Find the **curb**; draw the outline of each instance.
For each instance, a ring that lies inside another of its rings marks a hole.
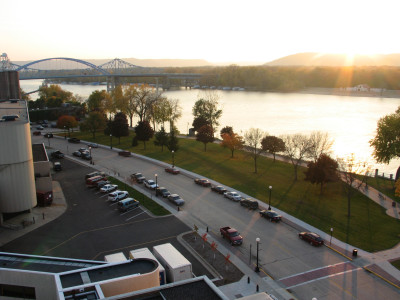
[[[400,286],[394,283],[375,272],[371,270],[366,267],[363,267],[364,270],[371,273],[381,279],[398,289],[400,289]]]

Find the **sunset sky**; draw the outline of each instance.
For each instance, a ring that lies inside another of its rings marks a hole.
[[[99,0],[62,1],[38,0],[1,0],[0,5],[1,10],[0,25],[0,53],[6,52],[11,61],[32,60],[54,57],[67,57],[84,59],[95,58],[128,58],[151,59],[165,58],[176,59],[204,59],[210,62],[267,62],[288,55],[303,52],[378,54],[400,53],[400,43],[398,38],[400,2],[396,0],[366,1],[283,0],[279,1],[255,0],[242,1],[230,0],[197,1],[183,0],[148,0],[144,1],[124,0],[105,1]]]

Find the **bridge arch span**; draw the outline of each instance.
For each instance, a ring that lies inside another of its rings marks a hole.
[[[102,74],[106,76],[111,75],[110,73],[103,69],[93,64],[86,61],[72,58],[62,57],[58,57],[54,58],[48,58],[34,61],[26,64],[17,68],[16,71],[20,71],[24,69],[26,69],[30,66],[36,64],[46,61],[55,60],[64,60],[71,61],[75,62],[80,63],[89,67],[96,70]]]

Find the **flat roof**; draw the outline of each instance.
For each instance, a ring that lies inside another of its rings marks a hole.
[[[38,162],[47,161],[49,160],[46,152],[44,144],[43,143],[41,144],[32,144],[32,150],[33,162]]]
[[[156,261],[149,259],[135,259],[122,262],[108,264],[74,272],[70,272],[67,274],[59,274],[61,284],[63,289],[71,287],[100,282],[127,276],[138,274],[144,274],[152,272],[157,269],[158,265]]]
[[[164,285],[146,290],[143,290],[111,297],[107,298],[115,300],[117,299],[132,300],[173,300],[180,299],[203,300],[205,299],[210,300],[224,300],[229,299],[205,276],[198,277],[170,284]]]
[[[40,272],[49,273],[61,273],[74,270],[87,268],[104,264],[106,262],[90,261],[73,259],[57,258],[41,256],[28,255],[20,254],[6,253],[0,252],[0,264],[1,268],[6,269],[10,269],[19,270]]]
[[[0,126],[11,126],[14,124],[22,123],[26,123],[29,122],[29,118],[27,106],[27,102],[24,100],[17,99],[13,99],[11,100],[0,100],[0,118],[1,120],[3,116],[10,115],[17,115],[20,117],[14,120],[16,121],[2,121],[0,122]]]

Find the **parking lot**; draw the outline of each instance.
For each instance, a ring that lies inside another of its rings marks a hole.
[[[3,246],[0,251],[52,256],[96,260],[104,260],[104,255],[122,251],[128,258],[130,250],[146,247],[151,248],[157,244],[172,243],[192,264],[195,275],[206,275],[212,278],[212,276],[185,247],[183,247],[177,239],[177,235],[191,230],[186,225],[172,215],[164,217],[151,217],[139,207],[125,212],[119,212],[116,203],[107,202],[107,196],[95,189],[90,189],[86,187],[84,176],[94,170],[68,159],[61,159],[63,170],[54,174],[53,179],[60,183],[67,203],[67,210],[61,217]]]

